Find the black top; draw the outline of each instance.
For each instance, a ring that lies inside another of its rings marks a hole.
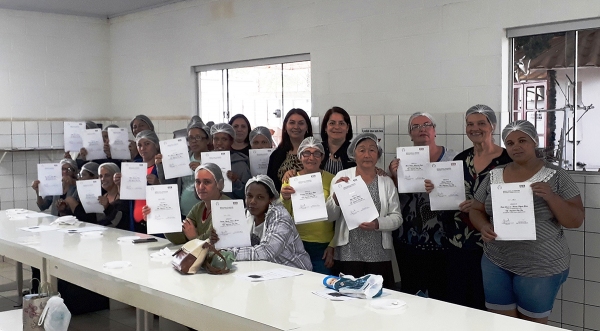
[[[234,149],[232,146],[231,151],[233,151],[239,152],[249,157],[249,151],[251,148],[252,147],[248,144],[247,146],[241,149]]]
[[[356,166],[356,163],[348,157],[347,149],[351,142],[347,140],[343,144],[334,154],[334,158],[340,159],[342,163],[343,169],[347,169]],[[324,148],[325,154],[322,162],[319,168],[323,169],[329,158],[330,151],[327,141],[323,141],[322,144]]]
[[[267,176],[271,178],[274,182],[276,188],[280,190],[282,183],[278,176],[278,171],[282,164],[285,160],[288,152],[280,148],[276,148],[270,156],[269,161],[267,172]]]

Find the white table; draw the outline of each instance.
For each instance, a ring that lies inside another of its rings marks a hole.
[[[0,313],[0,331],[17,331],[22,330],[23,327],[22,318],[23,320],[22,309],[17,309],[1,312]]]
[[[559,330],[552,327],[471,309],[431,299],[427,299],[392,291],[385,298],[399,299],[408,303],[404,311],[384,311],[370,308],[371,300],[356,300],[344,302],[332,302],[314,295],[310,291],[322,289],[322,275],[310,272],[294,277],[257,283],[253,283],[238,279],[233,274],[219,275],[199,274],[182,276],[172,269],[169,258],[156,260],[149,259],[149,254],[171,244],[161,239],[155,243],[135,244],[118,244],[116,238],[132,233],[116,229],[107,229],[101,238],[85,238],[77,234],[68,234],[55,231],[39,233],[39,244],[26,246],[25,250],[35,248],[40,256],[47,260],[48,272],[52,275],[114,299],[200,330],[396,330],[400,327],[409,330],[514,330],[525,331]],[[286,267],[267,262],[236,262],[237,272],[241,273]],[[103,263],[117,260],[130,260],[133,267],[121,270],[103,269]],[[0,212],[0,233],[13,231],[15,235],[23,231],[7,228],[4,214]],[[7,244],[6,236],[0,235],[0,255]],[[49,224],[49,218],[41,222]]]

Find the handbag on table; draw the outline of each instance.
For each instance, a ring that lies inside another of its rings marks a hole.
[[[193,239],[186,243],[173,254],[173,258],[171,262],[173,268],[182,274],[195,274],[201,267],[205,268],[208,273],[213,274],[227,274],[230,270],[226,264],[222,266],[215,266],[210,263],[214,258],[215,255],[224,261],[228,260],[217,250],[210,243],[209,239],[205,240]],[[211,253],[209,258],[209,253]]]

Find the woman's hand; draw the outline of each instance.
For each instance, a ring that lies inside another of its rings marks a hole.
[[[295,190],[290,186],[286,186],[281,189],[281,195],[284,200],[289,200],[291,199],[291,195],[295,193]]]
[[[86,159],[88,153],[86,149],[82,147],[80,150],[78,158],[83,160],[87,160]]]
[[[182,226],[183,232],[187,239],[190,240],[194,239],[198,236],[197,231],[192,221],[188,218],[186,218],[183,222]]]
[[[559,196],[555,193],[554,192],[549,184],[544,182],[537,182],[530,185],[532,189],[534,195],[541,197],[547,202]]]
[[[323,255],[322,259],[325,260],[324,265],[326,268],[332,268],[334,264],[334,247],[332,247],[328,246],[325,251]]]
[[[211,230],[210,239],[210,243],[213,245],[217,242],[219,241],[219,237],[214,228]]]
[[[113,176],[113,180],[115,185],[118,187],[120,187],[120,183],[122,175],[121,173],[115,173]]]
[[[33,181],[31,185],[32,189],[34,189],[34,190],[39,197],[39,187],[40,181],[38,180],[34,180],[36,181]]]
[[[239,181],[239,178],[237,174],[230,170],[227,173],[227,178],[231,180],[233,182],[237,181],[238,179]]]
[[[297,172],[298,171],[293,169],[285,172],[282,178],[282,183],[290,182],[289,181],[290,178],[295,176]]]
[[[133,160],[138,153],[137,147],[135,141],[131,140],[129,140],[129,148],[131,159]]]
[[[340,177],[336,182],[335,184],[342,182],[346,182],[346,184],[349,180],[349,177],[347,177],[343,176],[345,177]],[[333,193],[332,198],[333,198],[336,205],[339,206],[339,202],[338,201],[335,193]]]
[[[110,158],[111,160],[112,156],[111,158],[110,145],[107,143],[103,145],[103,150],[109,160]]]
[[[388,168],[393,178],[397,176],[397,172],[400,162],[401,161],[397,158],[394,158],[390,163]]]
[[[461,212],[468,213],[470,212],[473,201],[472,199],[468,199],[470,200],[466,200],[459,204],[459,209]]]
[[[154,174],[148,174],[146,178],[148,183],[148,184],[152,185],[156,185],[160,184],[158,177]]]
[[[155,164],[162,164],[162,154],[158,153],[160,154],[156,154],[155,157]]]
[[[381,176],[387,176],[389,175],[385,172],[386,171],[380,168],[376,167],[375,167],[375,169],[376,175]]]
[[[194,161],[193,161],[189,163],[189,166],[192,171],[195,171],[198,166],[200,166],[200,162]]]
[[[74,197],[70,196],[69,196],[64,199],[64,203],[68,206],[71,211],[74,211],[77,206],[79,203]]]
[[[430,181],[432,180],[427,179],[424,181],[426,193],[430,194],[433,189],[434,189],[434,184]]]
[[[98,201],[104,208],[104,209],[108,208],[109,204],[109,201],[107,196],[100,196],[98,197]],[[143,213],[143,210],[142,211]]]
[[[480,231],[482,238],[484,242],[490,242],[494,240],[497,236],[494,231],[493,229],[493,225],[492,224],[488,222],[487,224],[482,227],[481,227]]]
[[[64,153],[63,158],[66,159],[72,159],[72,157],[69,151],[68,151]]]
[[[151,208],[147,205],[146,205],[142,207],[142,213],[144,221],[148,221],[147,220],[148,215],[151,213]]]
[[[376,219],[370,222],[364,222],[359,225],[359,228],[364,230],[367,231],[374,231],[379,229],[379,224],[378,219]]]

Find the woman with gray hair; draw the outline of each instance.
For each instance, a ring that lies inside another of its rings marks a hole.
[[[475,228],[480,231],[484,242],[484,255],[481,261],[486,305],[489,311],[546,324],[557,293],[561,285],[567,279],[570,263],[570,253],[562,228],[578,228],[583,224],[584,210],[578,187],[566,171],[537,157],[538,134],[534,125],[527,121],[519,120],[506,126],[502,133],[502,138],[512,162],[491,170],[490,175],[485,178],[475,194],[469,215]],[[533,195],[536,235],[536,240],[499,241],[494,231],[493,204],[497,202],[492,199],[491,186],[505,183],[526,183],[531,187]]]
[[[251,247],[231,248],[238,261],[267,261],[310,271],[312,267],[310,258],[305,250],[292,218],[278,199],[279,195],[272,179],[265,175],[258,175],[248,180],[245,187],[246,197],[245,201],[249,215],[249,221],[252,227],[251,234]],[[219,238],[214,231],[210,241],[217,242]]]
[[[334,248],[329,246],[333,238],[334,230],[334,224],[327,219],[323,220],[304,224],[295,224],[305,249],[310,256],[313,269],[312,271],[328,275],[332,274],[330,269],[333,265],[333,258]],[[325,200],[329,199],[331,182],[334,175],[324,170],[320,169],[321,162],[325,156],[324,148],[320,140],[313,137],[308,137],[301,142],[298,148],[298,155],[304,169],[296,172],[295,176],[317,173],[321,174],[323,190]],[[295,191],[293,187],[287,181],[283,183],[281,190],[281,196],[283,204],[292,217],[294,217],[291,196]]]
[[[211,237],[212,228],[211,202],[214,200],[229,200],[230,198],[222,193],[224,185],[224,178],[220,167],[213,163],[205,163],[195,168],[195,189],[198,196],[201,201],[194,206],[187,215],[182,224],[182,232],[170,233],[165,234],[165,237],[174,244],[183,244],[193,239],[205,240]],[[144,220],[147,220],[147,216],[151,213],[151,208],[146,205],[142,210]]]
[[[34,180],[31,186],[36,193],[37,198],[36,202],[41,211],[43,211],[49,208],[52,215],[59,216],[69,215],[73,213],[68,207],[67,203],[64,200],[68,197],[73,197],[77,200],[78,198],[76,184],[76,178],[78,170],[76,162],[72,159],[64,158],[60,162],[62,173],[62,182],[63,194],[59,196],[51,196],[41,197],[39,194],[39,188],[40,180]]]
[[[445,234],[442,220],[439,212],[431,210],[429,195],[425,193],[400,193],[399,198],[402,209],[403,223],[398,230],[394,232],[394,246],[401,278],[401,290],[406,293],[415,294],[421,291],[433,299],[445,300],[447,254],[450,244]],[[436,139],[436,122],[431,114],[423,112],[416,112],[410,116],[407,129],[414,146],[429,146],[429,162],[451,161],[456,156],[455,152],[437,144]],[[389,166],[391,176],[397,185],[397,171],[402,160],[394,159]]]
[[[369,274],[378,274],[384,277],[384,287],[393,289],[395,284],[391,261],[393,245],[391,232],[399,227],[402,222],[397,190],[391,178],[377,174],[376,164],[382,153],[382,149],[378,145],[376,136],[371,133],[361,133],[352,141],[347,150],[348,156],[356,161],[356,167],[354,167],[339,171],[332,181],[333,183],[346,182],[353,178],[360,176],[366,184],[372,199],[379,213],[379,217],[373,220],[367,220],[355,229],[349,230],[335,194],[329,197],[326,204],[331,220],[335,220],[335,234],[331,245],[335,247],[334,258],[334,270],[357,277]]]

